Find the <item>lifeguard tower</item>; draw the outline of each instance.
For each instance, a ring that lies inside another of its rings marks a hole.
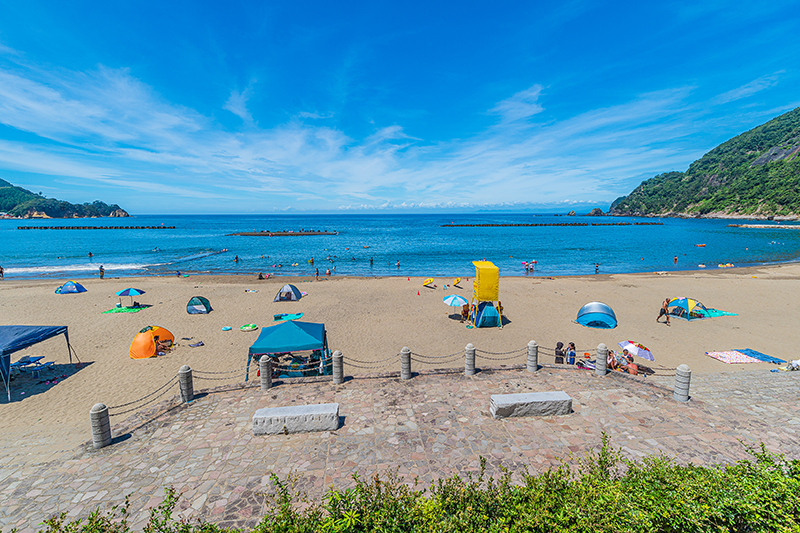
[[[502,327],[502,317],[499,308],[494,306],[494,302],[499,300],[499,268],[489,261],[473,261],[476,271],[473,286],[473,292],[470,319],[475,327]]]

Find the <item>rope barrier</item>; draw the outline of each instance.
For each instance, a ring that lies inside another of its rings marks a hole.
[[[428,356],[412,352],[411,351],[411,355],[414,356],[426,359],[431,359],[435,360],[440,359],[449,359],[463,354],[465,352],[462,350],[449,355],[441,356]]]
[[[236,379],[240,377],[245,373],[243,372],[239,375],[234,375],[223,377],[210,377],[198,376],[194,376],[195,379],[201,380],[205,380],[218,381],[225,380]]]
[[[491,357],[484,355],[478,355],[477,357],[490,360],[497,361],[504,361],[514,359],[523,355],[526,350],[522,350],[524,351],[510,352],[515,354],[507,357]]]
[[[343,359],[346,364],[352,364],[352,362],[364,364],[368,364],[379,363],[388,361],[399,358],[400,354],[398,353],[396,354],[384,359],[376,361],[363,361],[355,359],[348,357]]]
[[[348,366],[352,366],[352,367],[370,370],[373,370],[377,368],[378,367],[374,365],[372,366],[364,366],[356,364],[351,363],[347,362]]]
[[[430,360],[423,360],[412,357],[411,358],[413,361],[424,364],[449,363],[461,359],[460,355],[459,357],[455,357],[451,359],[437,359],[432,361]]]
[[[294,363],[288,366],[274,363],[272,365],[273,368],[291,370],[296,370],[300,369],[315,368],[320,366],[320,364],[325,365],[332,359],[328,358],[315,362],[299,364],[301,363]]]
[[[476,353],[479,353],[493,355],[506,355],[518,353],[522,351],[527,351],[527,347],[525,347],[525,348],[513,350],[514,351],[504,352],[490,352],[482,350],[476,349]]]
[[[215,375],[224,374],[230,374],[244,372],[246,371],[246,367],[242,369],[237,369],[229,371],[221,371],[217,372],[209,371],[193,370],[193,374],[211,374]]]
[[[154,402],[162,396],[171,390],[175,386],[179,384],[176,382],[171,386],[167,388],[160,394],[150,399],[150,400],[143,404],[128,410],[116,413],[109,413],[110,418],[111,417],[123,415],[131,412],[136,411]]]
[[[169,381],[162,386],[157,389],[153,392],[136,400],[119,405],[107,408],[110,410],[117,409],[135,404],[140,402],[144,400],[157,393],[172,383],[172,382],[177,381],[178,377],[174,375]]]

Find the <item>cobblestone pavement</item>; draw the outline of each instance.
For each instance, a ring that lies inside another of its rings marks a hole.
[[[455,373],[421,374],[406,382],[390,376],[358,377],[336,387],[329,381],[280,384],[264,393],[255,388],[200,393],[190,405],[179,405],[176,397],[115,427],[115,444],[95,452],[88,445],[45,463],[34,464],[9,454],[0,460],[0,528],[18,527],[22,533],[33,531],[44,518],[63,511],[71,518],[84,517],[95,508],[108,509],[130,495],[133,527],[139,530],[148,517],[147,509],[161,502],[164,487],[172,485],[180,492],[179,517],[203,517],[227,526],[253,527],[264,510],[271,472],[283,477],[294,471],[301,475],[297,487],[315,497],[332,484],[342,488],[352,484],[351,473],[369,475],[396,469],[400,475],[427,484],[440,477],[478,471],[480,455],[488,459],[488,473],[497,474],[502,463],[518,475],[524,465],[537,473],[599,446],[603,431],[630,459],[661,451],[683,462],[706,464],[733,461],[748,457],[745,445],[764,440],[768,449],[800,458],[800,418],[795,411],[800,395],[800,373],[742,372],[692,377],[692,401],[685,404],[672,400],[672,378],[633,378],[617,374],[599,377],[590,372],[563,368],[546,368],[532,374],[521,370],[484,371],[470,377]],[[338,431],[296,435],[252,436],[251,417],[258,407],[338,402],[343,421]],[[562,390],[572,396],[574,412],[565,416],[495,420],[488,415],[490,394]]]

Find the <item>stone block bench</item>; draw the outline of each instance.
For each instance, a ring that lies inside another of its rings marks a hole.
[[[339,426],[339,403],[330,403],[328,404],[318,404],[258,409],[253,416],[253,431],[254,435],[327,431],[336,430]]]
[[[491,395],[490,412],[494,418],[562,415],[572,413],[572,398],[562,391],[555,392],[544,392],[513,394]]]

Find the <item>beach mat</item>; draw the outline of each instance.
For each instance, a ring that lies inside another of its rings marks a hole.
[[[724,311],[712,308],[706,308],[706,316],[710,318],[718,317],[723,316],[738,316],[738,314]]]
[[[274,321],[291,320],[302,318],[303,314],[302,311],[301,313],[291,314],[286,314],[286,313],[274,315],[273,319]]]
[[[748,356],[759,360],[759,361],[771,363],[777,363],[779,364],[786,363],[786,361],[757,351],[752,349],[746,348],[748,349],[737,349],[736,351]]]
[[[116,307],[109,310],[103,312],[102,314],[115,313],[135,313],[147,308],[152,307],[149,305],[145,305],[137,307]]]
[[[719,352],[705,352],[708,356],[727,364],[756,363],[763,362],[760,360],[749,356],[735,350]]]

